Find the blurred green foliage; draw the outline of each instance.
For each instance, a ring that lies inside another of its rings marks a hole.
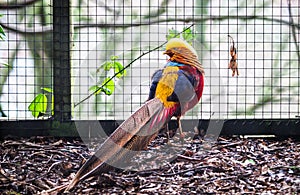
[[[172,28],[168,30],[168,35],[167,33],[166,37],[168,41],[173,38],[180,38],[180,37],[186,41],[187,41],[191,46],[196,37],[196,35],[190,27],[184,27],[182,31],[179,31]],[[180,33],[181,32],[183,33]]]

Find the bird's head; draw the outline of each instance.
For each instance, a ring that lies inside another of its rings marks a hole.
[[[176,62],[192,66],[196,67],[200,72],[204,74],[204,69],[201,63],[199,62],[197,53],[195,49],[188,43],[184,40],[179,38],[173,38],[168,41],[166,45],[166,51],[163,53],[170,57],[169,60],[170,61]]]
[[[179,53],[181,48],[184,48],[186,51],[186,49],[196,56],[198,58],[197,52],[195,50],[191,45],[184,40],[180,38],[173,38],[169,40],[166,45],[166,51],[163,53],[166,54],[171,58],[172,58],[174,54]]]

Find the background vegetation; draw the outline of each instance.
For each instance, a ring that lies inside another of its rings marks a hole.
[[[99,118],[104,119],[125,118],[141,104],[146,100],[151,75],[155,69],[161,68],[167,59],[161,55],[162,50],[152,52],[132,64],[125,74],[113,80],[107,88],[99,90],[104,92],[77,105],[77,103],[99,88],[100,84],[122,67],[128,64],[146,51],[153,49],[165,41],[169,33],[181,31],[186,25],[195,24],[191,31],[195,32],[193,43],[206,70],[206,85],[204,94],[201,104],[188,114],[192,118],[208,118],[217,113],[222,117],[229,118],[292,118],[299,114],[299,47],[298,43],[299,35],[299,2],[286,0],[264,1],[219,1],[209,0],[201,1],[183,0],[175,1],[169,0],[145,1],[123,1],[119,0],[109,1],[96,1],[74,0],[72,4],[73,39],[72,62],[72,89],[74,106],[73,117],[80,119],[90,119]],[[30,112],[30,103],[38,96],[43,97],[42,102],[47,101],[47,106],[42,105],[44,114],[51,115],[53,97],[51,91],[53,84],[52,23],[52,0],[33,0],[31,1],[0,1],[0,23],[7,35],[6,40],[0,43],[0,53],[2,64],[0,74],[1,114],[10,118],[29,118],[41,116],[34,112]],[[235,39],[238,51],[238,63],[240,70],[240,78],[231,78],[231,74],[227,68],[229,60],[229,46],[228,33]],[[114,94],[109,96],[113,90]],[[114,56],[118,57],[117,62]]]

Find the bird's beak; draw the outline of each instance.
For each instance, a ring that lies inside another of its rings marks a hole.
[[[167,50],[162,53],[165,54],[169,56],[170,57],[171,57],[175,54],[170,50]]]

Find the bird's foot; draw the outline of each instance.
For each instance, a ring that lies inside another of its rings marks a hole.
[[[185,133],[182,132],[182,128],[181,130],[180,135],[180,140],[183,141],[184,141],[185,135],[186,137]]]

